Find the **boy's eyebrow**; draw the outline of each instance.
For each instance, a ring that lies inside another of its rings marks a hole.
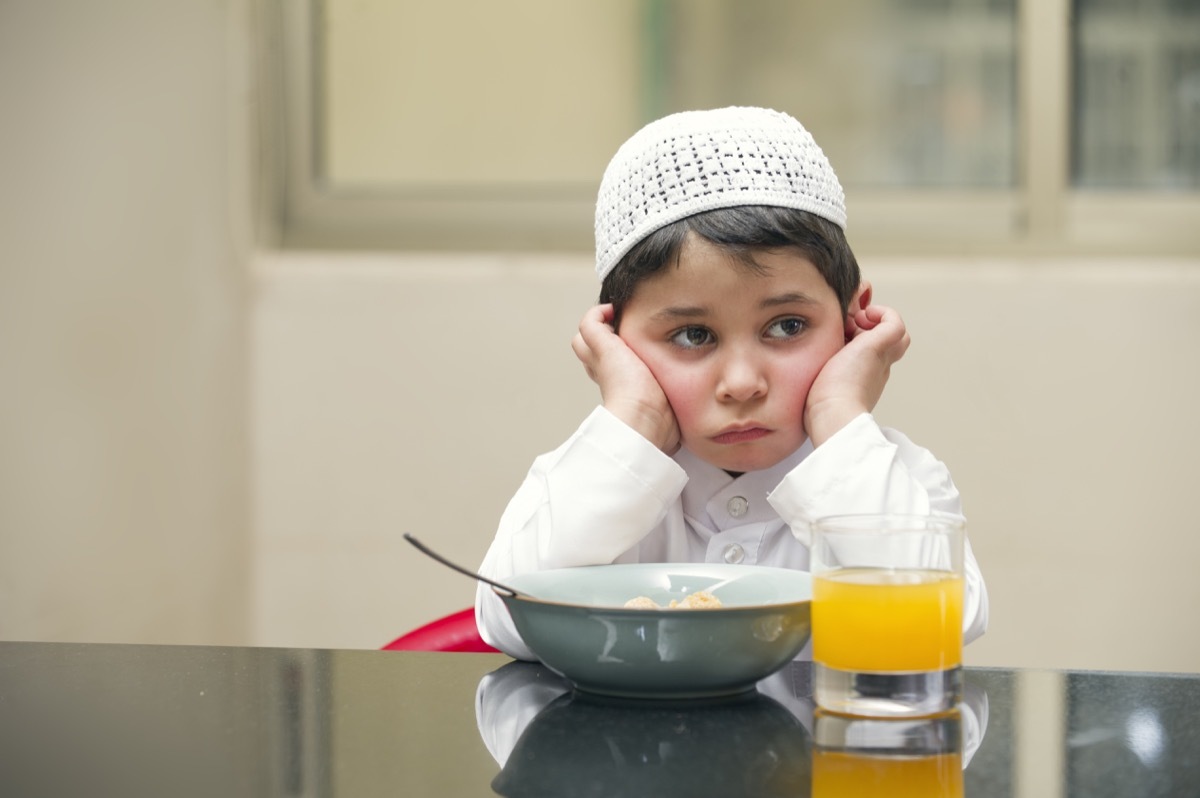
[[[790,304],[818,304],[818,300],[802,292],[789,292],[775,296],[769,297],[760,304],[764,308]]]
[[[652,319],[658,321],[672,321],[680,319],[698,318],[705,316],[710,312],[708,308],[701,306],[676,306],[663,308],[657,311],[652,315]]]
[[[711,312],[710,308],[703,306],[670,306],[657,311],[651,316],[654,321],[674,321],[682,319],[691,319],[702,318]],[[819,300],[805,293],[796,291],[797,292],[788,292],[766,298],[760,303],[760,307],[767,308],[785,305],[798,304],[819,304]]]

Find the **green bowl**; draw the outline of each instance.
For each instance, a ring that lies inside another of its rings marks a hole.
[[[522,574],[506,579],[506,583],[526,596],[511,596],[498,591],[525,643],[544,665],[568,679],[579,690],[603,695],[640,698],[693,698],[729,695],[753,689],[756,683],[786,665],[803,649],[810,637],[811,579],[809,573],[773,567],[717,564],[638,564],[579,567]],[[663,605],[702,589],[722,600],[721,609],[624,609],[626,600],[644,595]]]

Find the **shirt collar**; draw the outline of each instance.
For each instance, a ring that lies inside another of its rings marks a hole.
[[[745,473],[735,478],[719,468],[702,460],[685,448],[679,449],[674,458],[689,476],[682,494],[682,507],[685,515],[712,533],[741,525],[778,520],[778,515],[767,501],[767,495],[774,490],[787,474],[804,460],[813,450],[811,442],[806,440],[795,452],[769,469]],[[744,501],[744,512],[740,515],[734,514],[743,507],[738,497]]]

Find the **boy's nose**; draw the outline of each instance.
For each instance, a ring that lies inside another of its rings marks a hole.
[[[765,373],[752,359],[744,357],[732,357],[724,365],[717,388],[718,398],[722,401],[742,402],[762,397],[767,393],[767,381]]]

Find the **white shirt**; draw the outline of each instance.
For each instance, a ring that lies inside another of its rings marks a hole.
[[[574,566],[646,562],[731,562],[809,570],[810,522],[825,515],[878,512],[962,515],[960,497],[944,464],[895,430],[881,428],[869,413],[860,415],[815,450],[809,441],[775,467],[734,477],[682,449],[671,458],[602,407],[597,407],[562,446],[537,458],[501,518],[497,533],[479,572],[498,581],[519,573]],[[489,586],[480,584],[476,598],[476,616],[481,635],[488,643],[518,659],[535,659],[516,631],[505,607]],[[964,643],[979,637],[987,627],[988,601],[982,576],[968,542],[965,547]]]

